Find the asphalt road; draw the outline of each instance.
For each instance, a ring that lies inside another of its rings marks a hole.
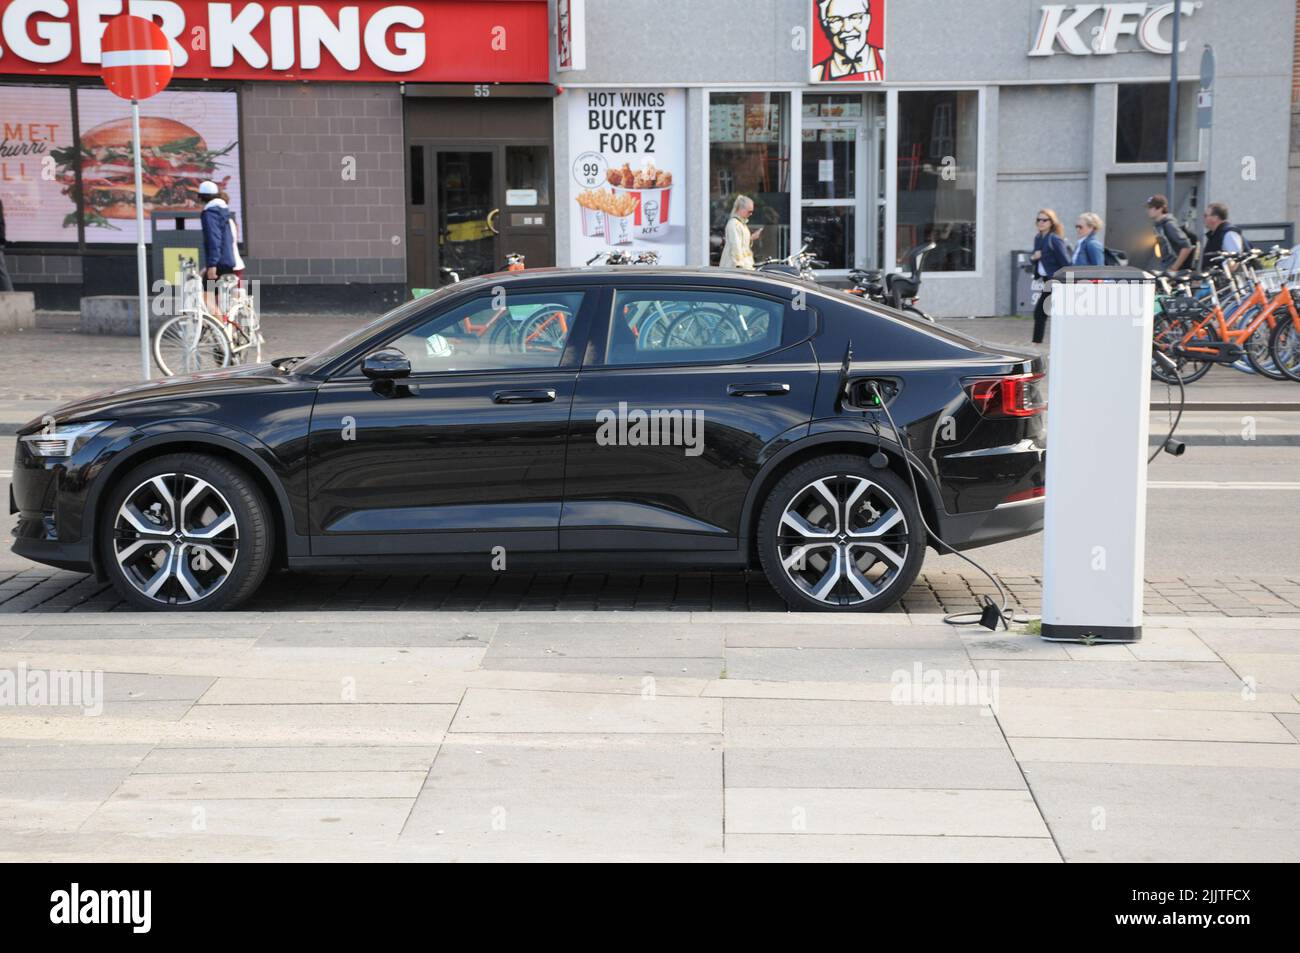
[[[1181,459],[1161,455],[1151,467],[1148,497],[1147,577],[1163,574],[1270,576],[1293,569],[1300,530],[1300,447],[1191,447]],[[1038,535],[968,553],[989,569],[1003,575],[1038,575],[1042,566],[1042,536]],[[16,438],[0,436],[0,501],[6,501],[0,520],[4,543],[0,551],[0,568],[20,568],[31,564],[8,552],[8,538],[15,519],[7,513],[8,485]],[[970,567],[956,556],[929,554],[924,571],[971,573]],[[1080,505],[1105,506],[1104,501],[1080,501]]]

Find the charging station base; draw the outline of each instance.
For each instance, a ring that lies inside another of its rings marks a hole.
[[[1071,624],[1067,625],[1042,623],[1040,638],[1046,641],[1088,643],[1130,643],[1140,641],[1142,634],[1142,626],[1094,626]]]

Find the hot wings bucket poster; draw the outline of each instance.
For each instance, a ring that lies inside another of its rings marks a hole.
[[[581,265],[600,251],[657,252],[662,265],[686,264],[685,95],[683,90],[632,89],[624,90],[573,89],[568,92],[571,169],[570,243],[572,264]]]

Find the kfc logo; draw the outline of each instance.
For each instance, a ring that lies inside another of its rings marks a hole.
[[[882,82],[884,78],[883,48],[884,44],[884,0],[811,0],[813,18],[811,83],[840,82]]]
[[[1175,3],[1168,2],[1152,5],[1141,3],[1126,2],[1118,3],[1049,4],[1041,6],[1041,16],[1028,56],[1053,56],[1058,50],[1076,56],[1099,55],[1113,55],[1121,51],[1117,43],[1122,36],[1133,36],[1141,48],[1156,54],[1169,55],[1172,51],[1171,29],[1165,25],[1174,13]],[[1199,5],[1189,1],[1180,6],[1183,19],[1192,16]],[[1180,52],[1186,51],[1186,41],[1181,41]]]

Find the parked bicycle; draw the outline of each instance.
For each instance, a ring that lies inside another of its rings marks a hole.
[[[604,265],[616,266],[629,265],[659,265],[659,254],[654,251],[645,251],[634,254],[630,251],[618,250],[607,250],[599,252],[586,261],[586,265],[590,266],[598,262]]]
[[[1155,378],[1172,384],[1180,377],[1184,384],[1203,378],[1215,364],[1223,364],[1276,380],[1290,379],[1292,366],[1300,375],[1300,356],[1293,328],[1300,324],[1300,319],[1289,276],[1260,264],[1267,257],[1276,262],[1282,249],[1274,248],[1266,254],[1258,250],[1213,256],[1210,270],[1153,274],[1157,287],[1157,311],[1154,324],[1153,346],[1168,358],[1173,367],[1153,358],[1152,373]]]
[[[810,245],[806,242],[798,251],[784,258],[770,258],[755,264],[756,271],[784,274],[812,282],[816,281],[815,269],[828,267],[829,262],[816,258],[809,250]]]
[[[154,336],[152,346],[153,357],[162,373],[168,377],[218,369],[238,364],[261,363],[264,338],[260,330],[260,319],[251,296],[242,288],[234,275],[225,275],[215,283],[211,302],[194,260],[182,257],[176,293],[177,314],[163,323]]]

